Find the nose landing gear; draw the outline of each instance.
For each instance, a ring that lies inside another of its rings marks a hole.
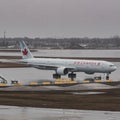
[[[106,76],[106,80],[109,80],[110,79],[109,74],[111,73],[107,73]]]

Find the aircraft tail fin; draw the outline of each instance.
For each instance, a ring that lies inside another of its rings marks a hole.
[[[21,47],[22,58],[24,59],[28,59],[33,58],[33,56],[30,51],[28,47],[27,46],[24,41],[20,40],[22,41],[19,41],[20,49]]]

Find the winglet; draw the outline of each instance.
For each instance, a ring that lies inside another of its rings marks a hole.
[[[22,41],[19,41],[20,49],[21,47],[22,58],[24,59],[28,59],[33,58],[33,56],[30,51],[28,47],[27,46],[24,41],[20,40]]]

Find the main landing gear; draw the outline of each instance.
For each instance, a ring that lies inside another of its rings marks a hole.
[[[61,75],[57,74],[53,74],[53,78],[56,79],[60,79],[61,77]]]
[[[76,78],[76,74],[74,74],[73,72],[68,74],[68,78],[71,78],[69,79],[74,80]],[[60,75],[56,73],[57,74],[53,74],[53,78],[56,79],[60,79],[61,77],[61,75]]]
[[[76,79],[76,74],[74,74],[73,72],[68,74],[68,78],[71,78],[69,79],[74,80],[75,77]]]

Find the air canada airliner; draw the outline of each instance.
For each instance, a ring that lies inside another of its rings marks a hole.
[[[68,73],[68,77],[72,79],[76,78],[76,76],[75,72],[83,72],[87,74],[101,73],[105,73],[107,74],[106,78],[109,79],[109,74],[117,69],[117,68],[113,63],[105,61],[95,60],[87,60],[71,59],[66,59],[50,58],[35,58],[31,53],[29,49],[25,43],[24,41],[19,41],[20,46],[22,55],[22,60],[21,58],[20,63],[25,64],[27,64],[33,67],[38,69],[49,70],[54,70],[55,72],[55,74],[53,74],[53,78],[57,79],[62,77],[60,76],[63,75],[67,75]]]

